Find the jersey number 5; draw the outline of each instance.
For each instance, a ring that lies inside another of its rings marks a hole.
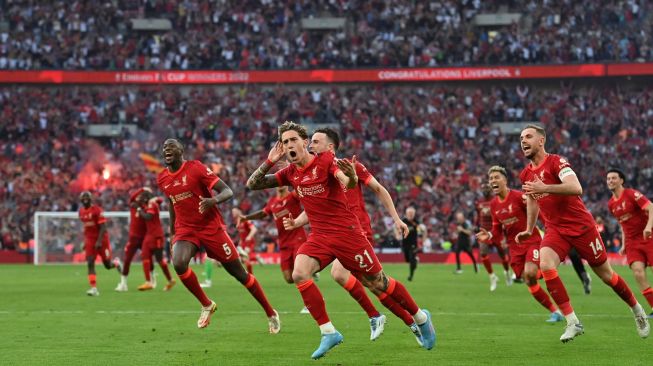
[[[229,257],[231,255],[232,251],[227,242],[223,244],[223,249],[225,253],[226,256]]]

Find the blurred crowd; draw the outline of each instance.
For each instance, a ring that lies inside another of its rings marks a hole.
[[[651,2],[640,0],[458,0],[422,1],[400,0],[320,0],[316,1],[296,0],[120,0],[52,1],[0,0],[0,69],[75,69],[79,70],[220,69],[244,70],[373,67],[425,67],[460,65],[569,63],[603,61],[653,61],[652,21],[653,17]],[[489,27],[475,26],[475,15],[499,12],[520,13],[520,20],[508,25]],[[302,19],[336,17],[347,19],[344,28],[312,31],[302,27]],[[138,18],[166,18],[173,27],[166,31],[145,31],[133,29],[131,20]]]
[[[33,237],[32,219],[34,211],[77,211],[79,191],[91,188],[106,211],[128,210],[128,192],[144,185],[156,187],[156,173],[147,170],[138,155],[146,152],[158,158],[163,139],[176,136],[186,145],[186,159],[201,159],[235,190],[235,199],[220,208],[231,227],[230,207],[239,206],[245,213],[260,209],[273,191],[249,192],[245,187],[246,179],[265,158],[276,137],[276,126],[287,119],[307,124],[330,123],[338,127],[344,139],[340,156],[356,155],[392,194],[401,215],[408,206],[415,206],[433,247],[451,239],[455,230],[450,227],[454,213],[461,210],[470,220],[488,167],[497,163],[506,166],[513,175],[511,185],[519,187],[517,176],[525,164],[516,135],[506,135],[492,125],[496,122],[541,122],[549,132],[548,151],[568,157],[585,187],[584,200],[596,217],[603,216],[609,241],[617,228],[605,210],[609,193],[605,184],[605,172],[609,166],[620,166],[628,175],[628,184],[653,198],[653,169],[649,161],[653,151],[653,89],[645,85],[627,88],[610,84],[577,86],[565,84],[553,85],[438,86],[422,84],[403,86],[333,86],[310,88],[280,86],[263,88],[256,86],[225,88],[206,87],[186,88],[156,86],[105,87],[101,86],[47,87],[8,86],[0,88],[0,242],[3,247],[12,247]],[[379,244],[388,245],[392,240],[391,221],[377,199],[367,192],[366,199]],[[119,137],[89,138],[88,126],[100,123],[137,125],[136,134],[124,130]],[[272,221],[258,222],[260,243],[272,241],[275,231]]]

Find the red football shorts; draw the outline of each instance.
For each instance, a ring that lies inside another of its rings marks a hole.
[[[164,245],[164,238],[160,237],[146,236],[143,242],[141,253],[141,257],[144,259],[150,258],[154,250],[163,249]]]
[[[143,237],[133,236],[130,235],[127,243],[125,246],[125,252],[132,251],[136,251],[137,249],[141,249],[143,242],[144,238]]]
[[[636,262],[641,262],[648,266],[653,266],[653,240],[642,240],[636,241],[627,241],[625,250],[629,266]]]
[[[96,243],[96,239],[90,240],[85,238],[85,244],[84,248],[86,257],[95,259],[99,255],[102,259],[103,262],[110,261],[112,256],[112,253],[110,245],[109,238],[108,234],[105,234],[103,238],[100,250],[95,247]]]
[[[547,228],[541,243],[541,248],[548,247],[554,250],[558,255],[561,261],[565,260],[571,247],[576,249],[581,258],[585,259],[592,268],[600,265],[607,261],[607,255],[600,235],[595,227],[592,228],[579,236],[571,236],[563,235],[551,228]]]
[[[220,262],[224,263],[240,259],[235,246],[230,238],[225,231],[219,228],[214,229],[196,230],[192,229],[184,230],[177,230],[173,239],[173,246],[180,241],[186,241],[191,243],[199,248],[203,247],[207,254],[207,256]]]
[[[343,266],[355,275],[362,276],[376,274],[382,271],[382,266],[375,253],[373,248],[362,231],[357,231],[353,230],[349,233],[334,233],[327,235],[312,232],[309,236],[307,241],[299,248],[297,254],[303,254],[315,258],[319,262],[321,270],[337,258]]]
[[[539,254],[540,244],[538,243],[536,244],[527,244],[523,245],[517,244],[510,244],[509,247],[510,258],[511,258],[510,264],[516,277],[519,278],[522,276],[525,266],[526,262],[531,262],[535,264],[539,267]]]
[[[294,261],[298,251],[300,245],[296,245],[288,248],[280,249],[280,265],[282,271],[292,271],[294,268]]]

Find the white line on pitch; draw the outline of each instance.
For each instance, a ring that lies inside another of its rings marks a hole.
[[[70,314],[85,314],[89,313],[115,315],[146,314],[195,314],[199,311],[181,310],[98,310],[94,311],[86,310],[36,310],[32,311],[20,310],[0,310],[0,315],[23,314],[59,314],[63,315]],[[547,317],[546,312],[536,313],[520,313],[514,314],[483,312],[460,313],[450,312],[432,312],[432,315],[436,316],[495,317],[504,317],[507,315],[525,317]],[[619,318],[629,318],[632,316],[609,314],[602,314],[580,313],[580,317]],[[262,311],[231,311],[227,310],[220,312],[224,314],[258,314]],[[359,314],[363,311],[330,311],[329,314]],[[279,311],[280,314],[297,314],[300,312],[294,311]]]

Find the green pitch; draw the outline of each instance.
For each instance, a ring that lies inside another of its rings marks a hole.
[[[563,330],[563,323],[550,325],[544,322],[548,315],[532,298],[523,283],[507,287],[502,282],[495,293],[489,293],[486,273],[475,275],[468,266],[463,275],[454,275],[449,265],[420,265],[414,282],[404,282],[421,306],[432,311],[438,339],[432,352],[419,348],[408,328],[397,318],[386,312],[389,322],[382,337],[375,342],[369,342],[369,321],[355,302],[324,273],[318,284],[323,292],[333,323],[345,337],[344,342],[319,361],[310,360],[310,355],[319,343],[319,331],[310,315],[298,314],[303,305],[296,288],[283,282],[278,266],[255,266],[255,273],[273,305],[281,313],[282,331],[277,335],[268,334],[266,317],[258,305],[245,289],[222,270],[214,270],[213,287],[207,292],[219,305],[208,329],[196,329],[200,305],[180,283],[169,293],[162,292],[162,275],[157,267],[159,288],[143,294],[135,290],[144,278],[139,264],[132,268],[127,294],[113,292],[119,277],[116,271],[98,270],[99,297],[86,297],[86,269],[82,266],[0,266],[0,364],[5,365],[332,365],[385,365],[520,364],[563,365],[567,364],[650,365],[653,352],[653,339],[642,340],[637,336],[633,317],[622,301],[593,275],[593,294],[584,296],[580,283],[570,266],[561,268],[561,276],[567,284],[575,308],[587,332],[569,344],[561,344],[558,339]],[[386,265],[387,272],[403,281],[407,271],[406,265]],[[624,276],[631,287],[637,289],[630,271],[623,266],[616,269]],[[194,268],[201,279],[202,266]],[[637,298],[644,304],[644,300],[638,291]],[[380,311],[386,310],[374,299]]]

